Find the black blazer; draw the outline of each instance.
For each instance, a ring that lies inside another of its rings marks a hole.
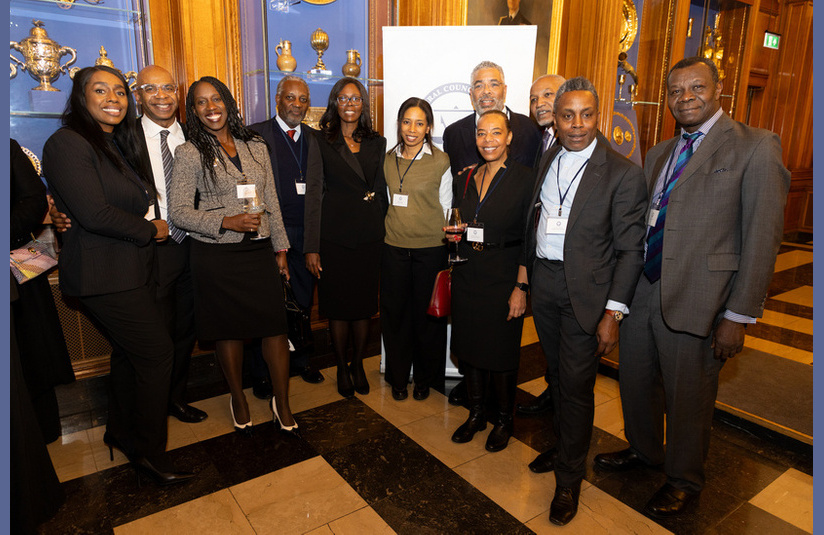
[[[83,296],[119,292],[136,288],[149,283],[155,250],[153,238],[157,228],[144,217],[152,200],[151,194],[134,172],[121,173],[113,163],[97,155],[91,145],[79,134],[65,126],[53,134],[46,142],[43,152],[43,171],[58,210],[66,214],[74,223],[63,235],[63,244],[58,265],[61,290],[68,295]]]
[[[361,156],[370,163],[367,169],[362,169],[355,154],[351,152],[341,136],[333,142],[329,142],[322,133],[318,132],[317,137],[322,160],[321,173],[307,174],[307,192],[305,202],[305,226],[304,253],[318,253],[321,239],[352,248],[364,243],[383,240],[385,233],[384,220],[388,205],[387,191],[383,168],[386,149],[386,139],[380,136],[362,140],[360,147]],[[375,193],[373,202],[363,201],[368,190]]]
[[[467,166],[479,163],[482,159],[477,149],[475,135],[475,112],[445,128],[443,136],[443,149],[449,156],[452,173],[454,178]],[[513,112],[508,107],[513,137],[510,147],[510,157],[527,167],[533,167],[541,144],[541,133],[533,121],[526,116]]]
[[[642,169],[612,149],[606,139],[599,133],[597,144],[583,173],[571,207],[564,243],[564,271],[571,303],[577,321],[587,333],[594,334],[609,298],[630,306],[643,265],[647,189]],[[551,148],[542,158],[528,216],[525,237],[525,263],[530,281],[536,256],[536,235],[541,207],[540,193],[547,176],[547,170],[562,147],[558,144]],[[549,172],[551,181],[555,175]]]

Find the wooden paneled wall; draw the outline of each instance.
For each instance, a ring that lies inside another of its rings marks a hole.
[[[461,25],[465,24],[467,0],[398,0],[397,26],[442,26]]]
[[[242,80],[241,47],[237,0],[148,0],[151,18],[152,47],[155,64],[168,69],[179,84],[179,94],[182,106],[189,85],[203,76],[213,76],[225,82],[242,108],[243,104],[241,78]]]

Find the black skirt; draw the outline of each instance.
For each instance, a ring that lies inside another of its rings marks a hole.
[[[281,335],[288,332],[282,285],[271,239],[252,241],[248,233],[240,243],[213,244],[191,239],[191,267],[194,289],[196,335],[202,341],[248,339]]]
[[[378,312],[380,265],[383,240],[361,244],[354,248],[349,248],[321,239],[320,244],[321,276],[318,282],[319,313],[326,318],[336,320],[357,320],[370,318]]]

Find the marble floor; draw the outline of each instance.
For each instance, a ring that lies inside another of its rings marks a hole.
[[[277,432],[267,403],[247,392],[255,429],[252,438],[233,434],[226,393],[192,402],[210,415],[203,423],[187,424],[170,417],[168,448],[178,467],[197,472],[195,480],[177,487],[138,486],[126,459],[116,450],[112,461],[102,440],[103,424],[77,425],[48,448],[68,499],[55,517],[41,527],[41,534],[88,533],[142,534],[177,533],[333,534],[403,533],[568,533],[791,534],[813,533],[813,470],[812,437],[781,424],[760,426],[770,417],[744,418],[733,411],[717,411],[707,466],[708,482],[695,507],[678,519],[656,522],[639,511],[664,480],[664,473],[651,469],[615,475],[591,468],[595,453],[626,447],[616,373],[604,364],[595,386],[596,414],[588,467],[576,518],[563,529],[549,524],[548,511],[555,484],[554,474],[532,474],[526,464],[553,444],[552,416],[516,417],[515,436],[504,451],[491,454],[484,449],[485,431],[468,444],[452,444],[450,434],[467,417],[467,409],[450,405],[444,393],[433,391],[427,400],[394,401],[380,372],[380,355],[365,360],[371,393],[344,401],[337,393],[334,368],[322,369],[326,381],[314,386],[292,377],[289,398],[304,436],[300,440]],[[812,249],[786,243],[779,257],[764,319],[747,341],[748,348],[812,369],[812,348],[803,335],[812,337]],[[532,401],[544,388],[542,356],[531,318],[526,318],[517,402]]]

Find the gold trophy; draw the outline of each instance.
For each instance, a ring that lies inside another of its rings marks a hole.
[[[32,90],[45,91],[61,91],[50,84],[55,81],[61,72],[66,73],[69,66],[73,64],[77,58],[76,50],[67,46],[60,47],[60,45],[48,37],[42,21],[32,20],[34,26],[30,31],[30,35],[19,42],[11,41],[9,47],[23,54],[24,62],[10,54],[11,60],[19,64],[21,69],[28,72],[34,78],[41,83]],[[61,66],[59,62],[61,57],[68,54],[72,58]],[[15,76],[17,71],[16,65],[12,65],[11,79]]]
[[[104,46],[101,45],[99,51],[99,56],[95,61],[95,66],[107,66],[119,72],[123,75],[127,82],[127,84],[131,78],[132,82],[128,84],[130,89],[133,93],[136,88],[136,79],[137,73],[134,71],[130,71],[124,74],[121,70],[116,68],[112,60],[108,56]],[[76,73],[81,68],[75,67],[69,71],[69,74],[72,79]]]
[[[328,34],[318,27],[311,35],[310,41],[312,49],[316,51],[318,55],[318,60],[315,66],[309,70],[309,73],[314,74],[332,75],[331,71],[326,69],[326,67],[322,59],[322,55],[329,45],[329,38]]]

